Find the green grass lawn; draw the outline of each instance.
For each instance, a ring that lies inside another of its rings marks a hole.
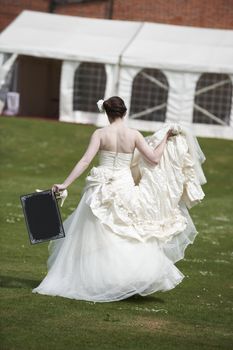
[[[36,188],[45,189],[51,188],[52,184],[62,182],[82,155],[86,147],[94,126],[79,125],[35,119],[11,117],[0,117],[1,147],[1,180],[0,195],[1,225],[1,332],[0,349],[15,349],[20,350],[43,349],[60,350],[67,349],[86,349],[105,350],[121,349],[192,350],[233,349],[232,324],[233,284],[232,280],[233,194],[233,142],[227,140],[199,138],[199,142],[207,158],[204,168],[208,183],[202,187],[207,196],[201,204],[191,209],[190,213],[199,232],[194,243],[187,248],[185,258],[175,265],[187,276],[175,289],[167,292],[159,292],[147,297],[136,296],[127,300],[109,303],[95,303],[34,294],[30,291],[38,285],[46,274],[47,244],[30,245],[19,197],[23,194],[34,192]],[[69,196],[61,210],[63,221],[78,205],[85,178],[90,168],[69,187]],[[92,165],[98,164],[96,158]]]

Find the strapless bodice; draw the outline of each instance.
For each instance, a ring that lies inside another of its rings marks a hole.
[[[130,167],[131,162],[133,157],[133,153],[127,153],[111,151],[103,150],[99,150],[99,165],[102,166],[112,167],[115,168]]]

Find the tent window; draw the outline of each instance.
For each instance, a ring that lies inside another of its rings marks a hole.
[[[91,63],[87,62],[85,63],[81,63],[75,72],[74,81],[73,106],[73,110],[79,111],[92,112],[98,112],[96,103],[99,99],[103,97],[105,93],[106,79],[106,74],[104,65],[99,63]]]
[[[195,94],[194,106],[193,117],[193,122],[196,123],[214,124],[229,125],[230,121],[230,116],[232,96],[232,83],[230,78],[227,74],[209,73],[202,74],[197,83]]]
[[[147,120],[154,121],[160,121],[164,122],[166,117],[166,111],[169,85],[166,77],[160,70],[154,69],[144,69],[138,73],[134,79],[132,89],[130,110],[129,117],[133,119]]]

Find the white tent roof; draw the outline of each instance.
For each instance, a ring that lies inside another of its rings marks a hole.
[[[153,23],[97,19],[93,19],[52,14],[29,11],[23,11],[0,35],[0,52],[7,52],[34,56],[55,58],[65,60],[91,61],[115,64],[121,60],[122,64],[141,67],[163,68],[183,71],[218,72],[233,73],[233,30],[210,29]]]
[[[129,65],[148,67],[153,67],[189,71],[209,72],[207,71],[233,73],[233,30],[227,30],[200,28],[194,27],[172,25],[153,23],[145,23],[139,32],[136,38],[126,50],[123,57],[123,63]]]
[[[103,20],[69,16],[30,11],[23,11],[0,35],[0,52],[8,52],[42,57],[55,58],[65,60],[98,61],[109,63],[117,63],[119,58],[125,47],[137,31],[141,24],[137,22],[119,21]]]

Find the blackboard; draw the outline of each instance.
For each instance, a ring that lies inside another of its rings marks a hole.
[[[48,190],[22,195],[20,197],[26,224],[31,244],[41,243],[49,240],[53,240],[65,237],[65,232],[62,223],[62,221],[55,193],[50,189]]]

